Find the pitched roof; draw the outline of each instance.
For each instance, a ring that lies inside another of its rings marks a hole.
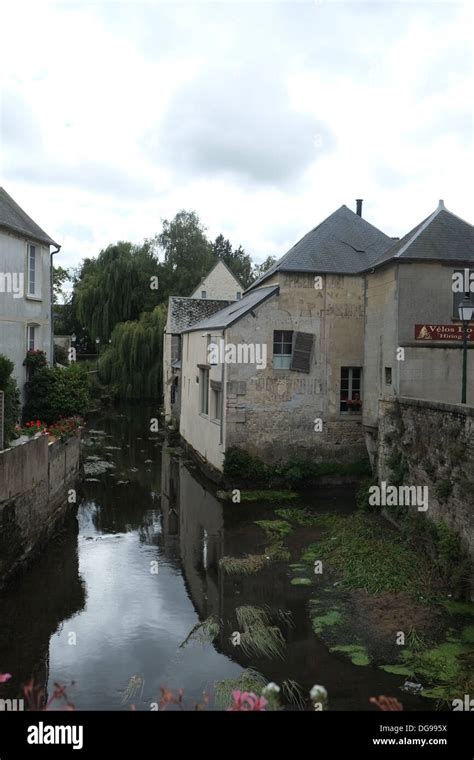
[[[233,278],[243,292],[244,288],[241,282],[232,271],[222,258],[218,258],[216,262],[202,279],[198,285],[193,289],[193,293],[200,290],[205,281],[218,265],[222,264]]]
[[[372,266],[376,267],[393,260],[431,260],[454,261],[474,261],[474,227],[447,210],[442,199],[436,210],[386,251]]]
[[[34,239],[47,245],[53,245],[58,247],[58,244],[51,238],[34,222],[2,187],[0,187],[0,227],[6,228],[23,236]]]
[[[211,315],[227,306],[237,302],[226,300],[204,299],[174,296],[169,298],[169,306],[167,332],[171,334],[178,334],[199,321],[211,316]]]
[[[219,329],[228,327],[236,322],[244,316],[250,311],[258,306],[273,295],[279,291],[279,285],[259,288],[243,296],[241,300],[234,302],[225,308],[217,312],[212,316],[206,319],[200,321],[184,330],[184,332],[213,329]]]
[[[255,283],[250,286],[249,290],[260,284],[276,271],[290,272],[354,274],[362,271],[380,257],[383,252],[393,245],[394,240],[343,205],[307,234],[299,241]]]

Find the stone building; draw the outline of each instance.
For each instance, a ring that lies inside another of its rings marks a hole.
[[[386,391],[425,398],[455,396],[460,382],[460,352],[452,348],[454,341],[437,346],[431,337],[423,341],[423,323],[450,322],[457,329],[451,274],[473,263],[472,227],[441,207],[401,240],[389,237],[362,218],[361,201],[355,214],[344,205],[301,239],[263,277],[246,291],[241,300],[181,329],[181,404],[180,431],[183,438],[210,466],[222,472],[225,451],[235,444],[273,463],[286,460],[291,456],[309,457],[314,461],[344,463],[356,462],[366,456],[365,433],[377,428],[378,400]],[[396,348],[404,347],[406,363],[395,366]],[[469,352],[469,377],[474,378],[473,353]]]
[[[22,388],[26,379],[26,371],[23,363],[28,349],[41,349],[46,353],[48,360],[52,362],[52,321],[51,317],[52,265],[52,257],[60,248],[18,205],[3,188],[0,188],[0,352],[14,362],[14,374],[19,387]],[[51,252],[52,246],[57,248]]]
[[[163,355],[163,380],[165,417],[167,422],[179,420],[180,410],[181,337],[182,331],[226,306],[230,303],[241,298],[243,289],[242,285],[222,260],[218,260],[206,276],[199,284],[190,297],[173,297],[169,298],[167,321],[164,332]]]
[[[447,210],[442,200],[435,211],[388,250],[366,275],[364,371],[363,393],[364,397],[363,420],[370,448],[370,438],[376,434],[379,415],[379,400],[383,397],[409,397],[453,404],[461,403],[462,373],[462,328],[457,307],[464,296],[464,290],[453,291],[453,274],[460,273],[467,285],[472,272],[472,289],[467,291],[474,303],[474,227]],[[474,350],[468,350],[468,372],[467,403],[474,407]],[[470,332],[470,347],[474,349],[474,326]]]

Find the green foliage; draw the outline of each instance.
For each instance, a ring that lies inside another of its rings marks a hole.
[[[392,482],[393,485],[402,485],[408,473],[408,465],[406,460],[399,450],[394,450],[387,460],[387,464],[393,473]]]
[[[43,368],[47,366],[47,360],[46,353],[39,349],[31,349],[27,351],[25,359],[23,363],[27,368],[28,378],[31,379],[34,373],[38,370]]]
[[[311,461],[294,458],[284,465],[272,467],[266,464],[258,457],[252,455],[243,448],[233,446],[226,450],[224,465],[224,474],[226,478],[250,481],[258,485],[278,480],[289,488],[300,488],[309,482],[326,475],[359,476],[371,474],[370,461],[366,459],[347,464],[342,464],[330,462],[316,463]]]
[[[313,628],[316,633],[321,633],[324,628],[329,627],[343,623],[343,618],[340,612],[336,609],[331,609],[325,614],[313,617],[312,620],[312,624]]]
[[[420,592],[420,583],[424,576],[428,576],[430,571],[429,560],[406,546],[401,536],[389,531],[363,514],[359,513],[347,517],[334,515],[326,522],[327,532],[319,542],[310,545],[302,557],[302,561],[313,564],[315,560],[324,560],[330,562],[332,567],[341,573],[343,587],[364,589],[369,593],[377,593],[387,591],[407,591],[416,594]]]
[[[261,265],[254,265],[253,276],[254,280],[256,280],[263,276],[276,262],[278,260],[273,256],[268,256]]]
[[[53,266],[53,303],[57,303],[60,298],[64,298],[65,296],[63,289],[63,285],[71,279],[69,271],[60,266]]]
[[[242,284],[244,289],[248,288],[255,278],[252,269],[252,261],[249,255],[245,253],[241,246],[233,250],[230,241],[225,239],[221,233],[215,240],[212,245],[212,249],[215,257],[222,260],[229,268]]]
[[[250,657],[254,656],[259,657],[265,657],[273,659],[279,658],[283,658],[286,645],[285,641],[279,628],[271,625],[271,621],[268,612],[261,608],[247,605],[245,606],[236,608],[236,616],[239,627],[241,629],[240,646],[243,652]]]
[[[330,652],[341,652],[347,655],[351,660],[354,665],[362,666],[366,666],[370,664],[370,660],[367,651],[364,646],[356,644],[351,644],[347,645],[341,645],[330,647]]]
[[[153,251],[150,243],[146,241],[142,246],[135,246],[130,243],[121,241],[101,251],[97,259],[84,261],[81,276],[75,288],[75,310],[78,319],[93,341],[98,337],[103,344],[108,341],[116,325],[127,320],[137,320],[143,311],[151,311],[158,303],[157,290],[150,287],[151,277],[159,277],[159,263]]]
[[[240,496],[240,502],[268,502],[291,501],[299,498],[299,494],[297,492],[288,490],[254,490],[248,491],[242,490]]]
[[[362,511],[369,512],[376,512],[380,511],[380,507],[369,503],[370,489],[373,485],[376,485],[375,481],[369,479],[365,479],[360,485],[356,493],[356,500],[357,508]]]
[[[202,644],[211,643],[219,636],[222,628],[222,623],[216,616],[211,616],[195,625],[186,638],[179,646],[181,648],[191,641],[195,641]]]
[[[225,451],[224,472],[224,477],[229,478],[235,477],[244,478],[258,482],[268,479],[269,469],[260,458],[253,456],[244,449],[235,446],[231,446]]]
[[[267,563],[266,555],[248,555],[242,558],[227,556],[220,558],[219,563],[219,568],[223,570],[224,573],[232,575],[249,575],[259,572]]]
[[[83,416],[87,410],[89,405],[87,373],[80,365],[73,364],[66,368],[57,368],[45,367],[37,370],[26,385],[27,402],[23,411],[24,421],[38,419],[49,424],[63,417]]]
[[[292,527],[286,520],[259,520],[254,523],[263,529],[270,540],[279,540],[292,531]]]
[[[69,363],[68,351],[65,347],[54,343],[54,359],[55,363],[58,363],[66,367]]]
[[[436,495],[440,500],[444,501],[448,498],[452,491],[452,485],[451,480],[445,479],[437,482],[434,489]]]
[[[240,673],[238,677],[234,679],[227,679],[215,682],[215,692],[216,704],[218,708],[226,710],[233,704],[232,691],[248,692],[260,695],[267,682],[263,675],[251,668],[248,668]]]
[[[19,391],[15,380],[12,376],[14,365],[12,361],[0,353],[0,390],[4,392],[4,444],[6,447],[15,436],[15,427],[19,421],[21,405]]]
[[[166,311],[164,305],[160,305],[151,312],[144,312],[138,321],[121,323],[113,331],[111,343],[100,356],[98,365],[100,382],[107,385],[114,385],[120,398],[129,399],[160,398],[163,392],[162,381],[162,352],[163,332],[166,321]]]

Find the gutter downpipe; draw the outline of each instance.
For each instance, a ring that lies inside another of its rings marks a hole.
[[[54,314],[53,291],[53,256],[61,251],[61,246],[55,243],[57,250],[50,252],[50,299],[51,333],[50,337],[51,345],[51,366],[54,366]]]

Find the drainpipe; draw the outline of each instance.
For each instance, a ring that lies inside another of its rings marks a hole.
[[[50,301],[51,323],[51,334],[50,338],[51,344],[51,365],[54,366],[54,318],[53,295],[53,256],[61,251],[61,245],[55,244],[57,246],[57,250],[50,252]]]

